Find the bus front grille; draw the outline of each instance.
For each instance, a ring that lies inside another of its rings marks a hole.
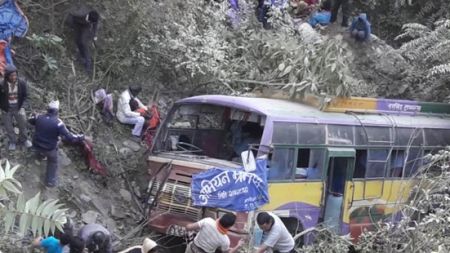
[[[185,216],[195,221],[201,219],[201,209],[192,206],[190,185],[186,183],[178,181],[168,180],[161,191],[159,201],[157,205],[159,210],[174,214]]]

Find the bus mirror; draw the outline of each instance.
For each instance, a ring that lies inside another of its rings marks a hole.
[[[243,162],[244,170],[247,172],[251,172],[255,170],[256,170],[256,162],[253,154],[254,153],[249,150],[248,150],[241,152],[241,157]]]

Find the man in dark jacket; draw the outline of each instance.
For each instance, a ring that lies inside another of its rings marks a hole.
[[[112,253],[112,245],[110,232],[106,228],[99,224],[87,224],[80,230],[78,236],[84,240],[87,249],[89,253]]]
[[[350,1],[352,0],[334,0],[333,3],[331,11],[331,15],[330,22],[332,23],[336,22],[338,14],[340,7],[342,10],[342,19],[341,26],[346,27],[350,26],[349,25],[349,18],[351,13],[350,6]]]
[[[59,101],[51,101],[48,106],[47,113],[42,115],[35,115],[28,121],[35,126],[35,134],[33,140],[33,145],[39,154],[47,158],[46,181],[46,187],[54,187],[57,185],[58,157],[57,144],[60,136],[63,136],[67,141],[74,142],[80,142],[85,139],[84,135],[75,135],[69,132],[63,122],[58,117]]]
[[[92,62],[90,50],[90,45],[92,42],[97,40],[97,30],[100,17],[98,11],[90,9],[86,7],[82,7],[70,13],[68,21],[69,26],[73,27],[75,38],[75,42],[78,48],[82,63],[89,75],[92,71]]]
[[[19,129],[19,143],[24,144],[28,148],[32,146],[31,142],[27,138],[27,133],[25,111],[23,107],[27,98],[27,86],[25,80],[19,80],[16,67],[13,65],[7,65],[5,69],[5,77],[0,86],[0,107],[3,112],[3,122],[9,141],[9,150],[15,150],[17,141],[15,131],[14,133],[13,121],[15,118]]]

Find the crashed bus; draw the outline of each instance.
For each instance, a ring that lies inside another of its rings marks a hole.
[[[149,185],[150,225],[152,229],[164,234],[183,236],[183,227],[187,224],[208,217],[216,218],[231,210],[194,206],[191,197],[192,176],[215,167],[239,169],[242,165],[241,151],[251,150],[255,157],[266,157],[268,186],[270,202],[257,210],[270,210],[279,216],[293,235],[310,230],[320,223],[340,234],[349,234],[355,239],[365,230],[373,228],[374,223],[396,216],[399,206],[408,200],[419,168],[426,162],[423,158],[426,154],[434,153],[450,144],[450,105],[402,100],[359,98],[336,98],[326,102],[321,98],[305,99],[304,103],[272,98],[240,97],[217,95],[206,95],[186,98],[176,102],[166,117],[155,138],[152,152],[148,158],[148,169],[151,179]],[[233,246],[240,238],[257,232],[254,225],[254,212],[236,212],[237,220],[229,235]],[[308,243],[312,241],[312,233],[306,233],[297,239],[297,243]]]

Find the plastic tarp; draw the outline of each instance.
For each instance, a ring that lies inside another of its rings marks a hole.
[[[15,36],[16,37],[24,37],[28,30],[29,23],[27,18],[14,0],[0,0],[0,40],[6,40],[11,37]]]

